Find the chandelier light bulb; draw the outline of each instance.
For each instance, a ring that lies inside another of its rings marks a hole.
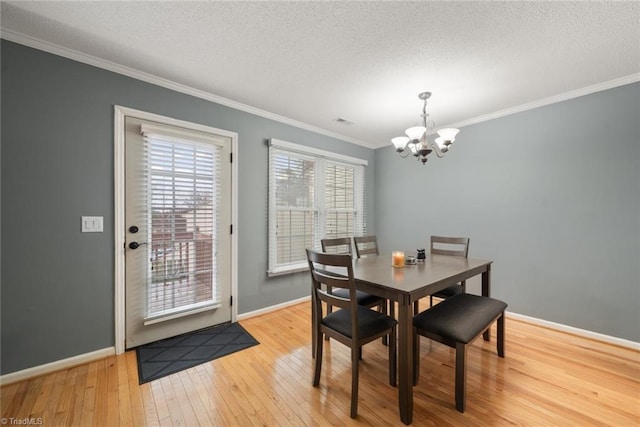
[[[446,144],[446,141],[441,137],[437,137],[435,140],[435,142],[442,153],[444,153],[448,151],[448,144]]]
[[[442,129],[437,132],[438,134],[442,139],[445,143],[447,146],[446,142],[453,143],[455,139],[455,136],[459,133],[459,129],[453,128],[444,128],[446,129]]]
[[[426,131],[426,127],[422,126],[413,126],[415,127],[408,128],[405,132],[411,141],[419,141],[422,137]]]
[[[409,142],[409,138],[404,136],[398,136],[400,137],[395,137],[391,139],[392,144],[393,144],[396,149],[396,151],[400,152],[404,151],[406,147]]]

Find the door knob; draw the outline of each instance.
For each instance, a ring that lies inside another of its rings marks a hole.
[[[139,243],[134,241],[130,243],[128,245],[130,249],[136,249],[142,245],[146,245],[148,243],[144,242]]]

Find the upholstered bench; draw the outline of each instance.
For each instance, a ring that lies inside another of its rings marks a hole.
[[[415,316],[413,320],[414,330],[414,385],[417,385],[419,376],[419,336],[421,335],[456,349],[455,390],[456,409],[461,412],[465,411],[466,365],[466,347],[484,332],[497,320],[497,352],[500,357],[504,357],[504,313],[507,306],[505,302],[491,298],[463,293],[447,299]]]

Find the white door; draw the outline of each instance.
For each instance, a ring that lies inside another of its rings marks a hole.
[[[125,124],[125,348],[132,348],[143,344],[229,321],[231,320],[231,152],[232,142],[230,137],[187,128],[153,122],[127,116]]]

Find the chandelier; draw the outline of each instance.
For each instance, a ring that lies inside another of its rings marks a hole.
[[[421,117],[421,123],[415,126],[408,128],[405,132],[407,136],[401,136],[390,139],[392,143],[401,157],[406,158],[411,154],[424,164],[428,161],[427,157],[431,152],[435,152],[438,157],[443,157],[445,153],[449,150],[449,146],[455,141],[455,136],[459,133],[459,129],[453,128],[449,128],[441,129],[437,131],[438,136],[431,142],[428,138],[434,134],[435,122],[426,119],[430,115],[426,112],[427,100],[431,97],[431,92],[422,92],[418,96],[424,103]]]

